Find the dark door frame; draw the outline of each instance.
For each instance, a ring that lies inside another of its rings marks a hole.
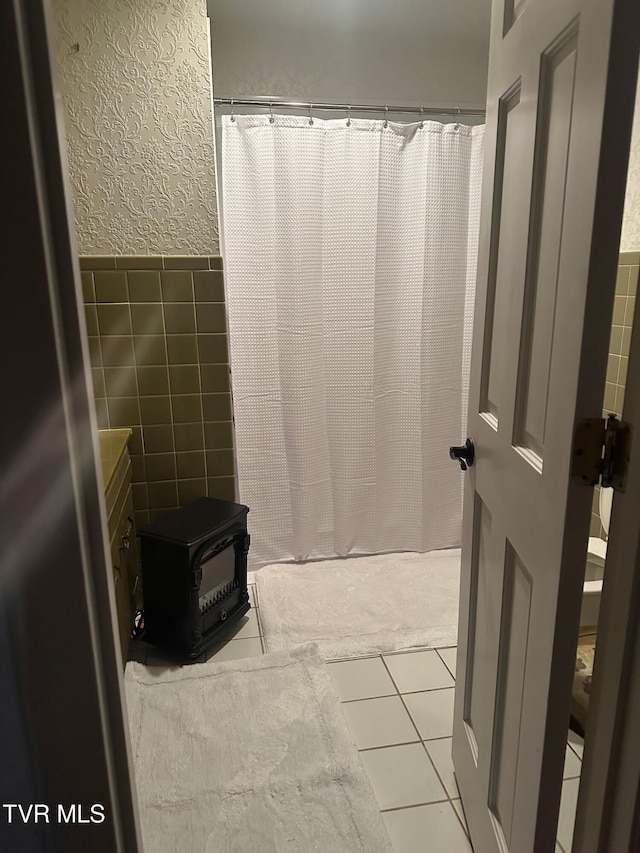
[[[97,449],[97,428],[91,400],[88,353],[66,170],[63,126],[56,104],[45,0],[6,0],[0,4],[0,75],[4,92],[0,171],[3,205],[0,262],[3,304],[0,343],[4,394],[1,421],[0,461],[2,550],[0,576],[0,803],[48,806],[48,823],[43,808],[36,824],[33,811],[25,824],[16,809],[0,808],[0,846],[3,850],[119,853],[140,850],[125,713],[122,668],[115,627],[112,573],[107,551],[106,520]],[[72,804],[76,815],[68,820]]]

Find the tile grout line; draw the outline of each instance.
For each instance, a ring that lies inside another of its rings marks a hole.
[[[578,759],[582,765],[583,760],[582,758],[577,752],[569,740],[567,740],[567,744],[573,753]]]
[[[260,643],[261,643],[262,654],[266,654],[263,631],[261,622],[260,611],[259,607],[257,603],[257,596],[256,599],[256,605],[251,609],[255,610],[258,627]]]
[[[394,685],[395,686],[401,701],[414,727],[420,738],[421,743],[428,760],[431,765],[438,780],[446,796],[451,808],[455,815],[465,834],[465,837],[469,838],[468,831],[461,821],[457,811],[453,805],[448,790],[441,777],[430,754],[429,753],[418,727],[413,718],[409,709],[404,700],[403,695],[399,690],[390,670],[385,661],[383,655],[380,655],[383,663]],[[443,739],[441,738],[434,738],[430,740]],[[455,688],[455,678],[453,678],[454,682],[454,690]],[[441,803],[445,801],[437,801]],[[443,663],[448,670],[443,660]]]
[[[256,601],[255,607],[257,614],[259,626],[262,654],[267,654],[266,646],[264,638],[264,632],[261,620],[260,611],[260,603],[257,583],[253,583],[255,603]]]
[[[403,704],[420,736],[422,745],[428,760],[430,763],[447,797],[447,801],[450,803],[451,807],[467,838],[469,838],[467,827],[463,824],[457,811],[453,805],[452,799],[449,794],[448,789],[435,764],[427,748],[425,741],[420,732],[403,698],[403,694],[399,693],[400,697]],[[449,673],[450,671],[438,653],[438,656]],[[431,738],[427,740],[436,740],[447,739],[449,738]],[[455,688],[455,677],[451,673],[454,683],[454,690]],[[390,676],[393,680],[390,670],[387,668]],[[386,665],[383,657],[383,663]],[[454,799],[461,799],[458,797]],[[437,649],[435,649],[435,650],[437,654]],[[450,687],[445,689],[451,689]],[[422,690],[417,692],[423,692]],[[457,780],[456,785],[457,787]]]
[[[380,813],[383,815],[391,812],[404,811],[411,809],[450,802],[448,799],[441,799],[439,800],[428,801],[415,803],[403,806],[398,806],[385,809],[379,809]]]
[[[351,699],[341,700],[341,704],[349,704],[381,698],[390,698],[397,695],[402,696],[411,696],[423,693],[435,693],[453,689],[452,685],[447,687],[433,688],[424,690],[399,692],[393,693],[387,693],[374,696],[370,696]],[[430,740],[439,739],[437,738],[427,738]]]
[[[143,461],[145,478],[144,483],[138,485],[144,485],[144,493],[146,496],[146,506],[145,511],[150,522],[149,495],[149,491],[148,487],[149,481],[147,476],[146,461],[147,456],[141,410],[142,409],[141,396],[139,386],[138,360],[135,352],[132,315],[131,306],[131,297],[129,275],[129,271],[125,271],[128,302],[127,304],[129,321],[129,326],[131,330],[136,391],[138,407],[141,453]],[[135,516],[136,507],[134,503],[134,514]]]
[[[448,800],[455,815],[462,828],[464,833],[468,840],[470,840],[469,830],[466,824],[466,818],[463,820],[453,804],[454,800],[462,802],[454,768],[454,779],[458,796],[453,799],[450,795],[448,789],[427,747],[427,743],[439,740],[452,740],[452,738],[434,738],[427,740],[422,739],[422,745],[438,779],[447,795]]]
[[[439,772],[437,767],[427,748],[426,743],[422,740],[422,745],[430,763],[432,766],[436,775],[440,782],[447,796],[447,800],[451,803],[453,799],[460,799],[460,797],[452,798],[449,793],[448,789],[442,777]],[[456,785],[457,787],[457,780]]]
[[[402,704],[405,710],[408,715],[420,741],[422,741],[422,736],[417,725],[414,720],[401,694],[389,668],[386,663],[383,656],[381,654],[380,657],[383,664],[396,690]]]
[[[378,746],[371,747],[357,748],[359,753],[371,752],[380,750],[406,746],[418,745],[422,742],[418,740],[416,741],[405,741],[396,743],[386,744]]]
[[[111,425],[106,384],[106,378],[102,343],[103,344],[98,313],[98,305],[97,292],[94,272],[92,272],[94,301],[96,312],[96,321],[98,333],[97,335],[100,357],[100,361],[102,377],[105,393],[104,397],[107,419],[107,428],[110,429]]]
[[[258,624],[258,635],[249,637],[233,637],[226,642],[233,642],[238,640],[261,639],[261,646],[263,646],[262,640],[263,636],[259,613],[259,608],[252,606],[251,610],[247,612],[254,611],[256,615],[256,619]],[[263,648],[263,654],[264,652],[264,646]]]
[[[164,307],[165,305],[164,294],[162,286],[162,277],[160,274],[160,296],[162,305],[161,310],[164,350],[166,358],[166,366],[167,382],[169,390],[168,394],[171,423],[171,434],[173,439],[174,477],[173,481],[175,485],[176,506],[179,506],[179,501],[177,471],[177,462],[175,432],[175,424],[173,408],[173,398],[171,392],[171,387],[169,366],[168,345],[165,316]],[[205,662],[207,661],[206,652],[205,654]],[[149,511],[151,517],[151,508]],[[146,474],[146,466],[145,468],[145,476]]]
[[[432,738],[420,738],[414,741],[409,741],[395,742],[378,746],[358,748],[358,752],[366,752],[381,749],[390,748],[398,746],[402,746],[419,743],[426,746],[437,741],[444,740],[451,740],[452,736],[439,736]],[[392,696],[388,696],[384,697],[372,697],[372,699],[383,698],[395,698]],[[342,702],[339,704],[353,704],[348,702]],[[458,799],[458,797],[454,797],[451,799]],[[580,778],[578,777],[569,777],[572,778]]]
[[[456,679],[456,678],[454,673],[444,659],[440,654],[438,649],[436,647],[435,651],[439,658],[454,680],[454,684]]]
[[[340,700],[341,704],[345,705],[347,704],[351,704],[385,698],[394,698],[399,694],[395,693],[387,693],[374,696],[362,697],[354,699]]]
[[[195,270],[190,270],[191,292],[194,321],[196,344],[196,351],[200,405],[204,462],[205,493],[209,497],[209,475],[207,455],[205,423],[202,383],[202,360],[200,356],[200,343],[198,335],[198,326],[195,291]]]
[[[454,800],[450,800],[453,810],[461,826],[466,837],[470,845],[471,841],[470,834],[466,821],[466,817],[464,814],[464,810],[461,797],[459,797]],[[462,812],[462,817],[458,811],[453,804],[455,802],[460,802],[460,808]]]
[[[397,691],[403,705],[418,735],[421,742],[424,740],[418,727],[407,705],[404,700],[404,695],[415,695],[416,693],[429,692],[435,692],[435,690],[429,691],[416,691],[404,694],[400,692],[395,680],[382,655],[380,656],[384,665]],[[455,678],[454,680],[454,687],[442,688],[438,688],[438,690],[448,690],[455,689]],[[441,738],[427,738],[430,740],[443,739]]]

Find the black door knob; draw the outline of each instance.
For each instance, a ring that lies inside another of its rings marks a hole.
[[[458,460],[462,471],[466,471],[468,467],[473,465],[475,454],[474,442],[468,437],[465,444],[461,446],[451,446],[449,450],[450,458],[454,460]]]

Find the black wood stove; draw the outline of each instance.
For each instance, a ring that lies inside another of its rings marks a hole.
[[[247,557],[250,539],[247,529],[248,506],[210,498],[201,498],[140,530],[145,618],[145,639],[187,662],[194,661],[218,640],[227,627],[250,609],[247,585]]]

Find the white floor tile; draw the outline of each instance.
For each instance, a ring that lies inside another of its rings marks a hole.
[[[454,688],[449,689],[409,694],[403,697],[408,709],[423,739],[443,738],[452,736],[453,720]]]
[[[457,648],[442,649],[438,649],[437,652],[444,662],[455,679],[456,675],[456,668]]]
[[[579,777],[581,773],[582,763],[580,760],[569,746],[567,746],[566,750],[563,777],[565,779]]]
[[[246,638],[244,639],[234,639],[229,641],[221,647],[215,648],[213,652],[207,659],[209,661],[213,660],[217,662],[233,660],[256,656],[262,654],[262,645],[259,638]]]
[[[560,810],[557,839],[566,850],[571,850],[580,779],[569,779],[563,782]]]
[[[463,826],[465,832],[468,836],[468,829],[461,801],[460,799],[456,799],[451,802]]]
[[[247,612],[230,631],[229,638],[235,640],[240,639],[255,638],[260,636],[259,623],[255,609],[252,609]]]
[[[429,690],[454,686],[454,680],[438,655],[436,651],[420,651],[384,656],[385,662],[400,693]]]
[[[452,798],[458,798],[460,795],[455,777],[453,763],[451,755],[452,743],[452,738],[446,738],[444,739],[428,741],[425,745],[440,777],[445,785],[448,795]]]
[[[338,693],[343,701],[358,699],[364,699],[384,696],[395,695],[396,691],[392,681],[380,657],[361,659],[328,664],[329,671],[337,688]]]
[[[584,739],[573,731],[569,730],[567,739],[569,744],[577,755],[582,761],[584,749]]]
[[[257,607],[256,592],[256,588],[255,584],[248,585],[249,599],[253,609],[254,608]]]
[[[358,702],[349,702],[341,705],[350,725],[359,749],[413,742],[418,741],[418,736],[399,696],[365,700]]]
[[[361,753],[361,757],[370,780],[380,809],[388,809],[434,802],[446,799],[446,794],[421,744],[415,744],[370,750]]]
[[[471,853],[469,842],[449,802],[445,802],[383,813],[383,818],[393,846],[396,853],[445,853]]]

